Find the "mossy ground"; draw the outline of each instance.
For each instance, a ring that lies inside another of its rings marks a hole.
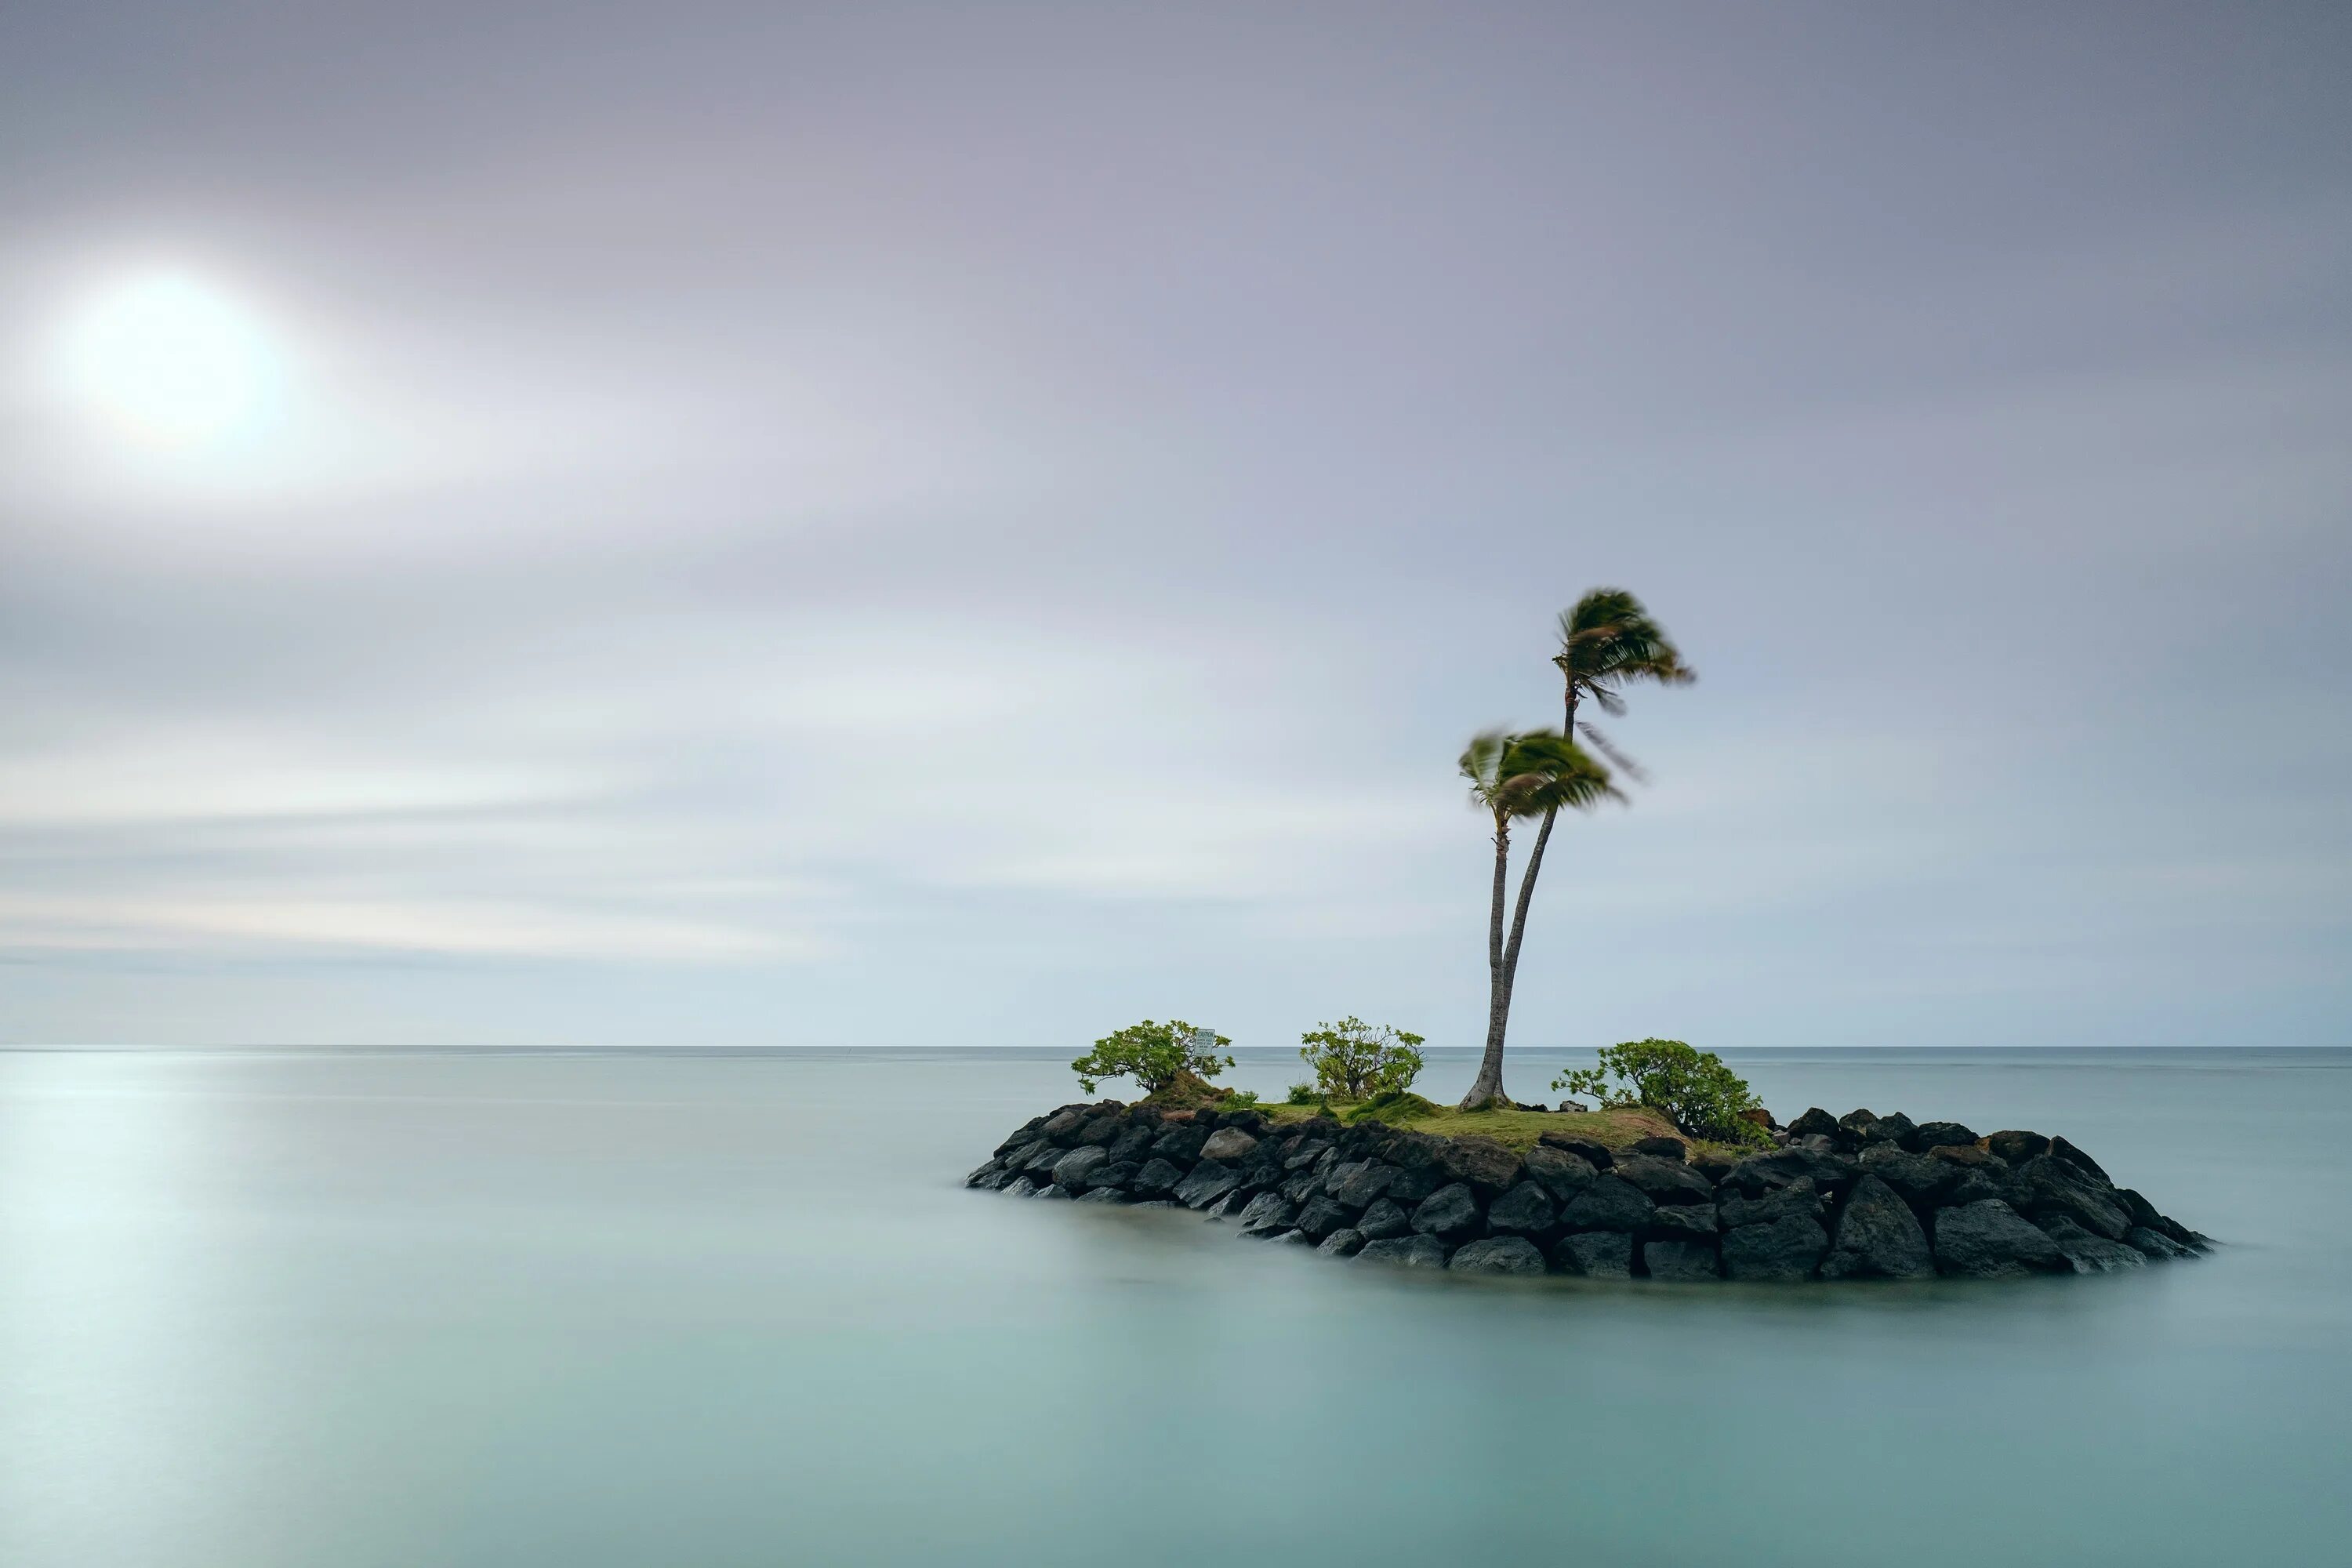
[[[1481,1135],[1518,1151],[1531,1148],[1545,1131],[1567,1132],[1615,1148],[1649,1135],[1673,1137],[1696,1150],[1712,1146],[1683,1135],[1658,1112],[1643,1107],[1614,1108],[1588,1112],[1550,1112],[1507,1110],[1466,1111],[1414,1099],[1406,1105],[1384,1110],[1378,1118],[1391,1124],[1437,1136]],[[1276,1122],[1305,1121],[1323,1111],[1321,1105],[1261,1105],[1256,1109]],[[1354,1107],[1336,1100],[1328,1109],[1344,1121]]]

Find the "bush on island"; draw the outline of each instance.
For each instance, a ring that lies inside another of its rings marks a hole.
[[[1313,1069],[1321,1096],[1353,1103],[1409,1089],[1424,1064],[1418,1048],[1425,1037],[1386,1026],[1375,1027],[1351,1016],[1302,1035],[1300,1055]]]
[[[1653,1037],[1601,1048],[1597,1068],[1569,1070],[1552,1082],[1553,1090],[1589,1096],[1603,1105],[1640,1104],[1659,1111],[1687,1135],[1729,1143],[1761,1146],[1770,1142],[1769,1132],[1747,1116],[1759,1105],[1750,1088],[1713,1052],[1700,1052],[1684,1042]]]
[[[1152,1095],[1187,1075],[1202,1079],[1213,1079],[1233,1065],[1233,1058],[1216,1053],[1232,1043],[1227,1037],[1213,1036],[1213,1047],[1196,1047],[1196,1037],[1202,1033],[1182,1020],[1171,1020],[1164,1024],[1147,1019],[1095,1042],[1092,1051],[1071,1063],[1085,1093],[1095,1094],[1102,1079],[1131,1077]]]

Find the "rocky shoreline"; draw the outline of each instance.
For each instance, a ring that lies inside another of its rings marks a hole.
[[[2063,1138],[2011,1130],[1981,1137],[1957,1123],[1813,1110],[1772,1134],[1775,1146],[1735,1156],[1655,1136],[1613,1149],[1570,1131],[1547,1131],[1524,1152],[1484,1136],[1439,1137],[1372,1121],[1278,1121],[1257,1110],[1172,1110],[1108,1101],[1063,1106],[1020,1127],[964,1184],[1010,1195],[1194,1210],[1234,1223],[1243,1236],[1311,1247],[1330,1256],[1468,1273],[1636,1278],[1679,1281],[2021,1277],[2031,1272],[2110,1272],[2205,1252],[2211,1240],[2164,1215]]]

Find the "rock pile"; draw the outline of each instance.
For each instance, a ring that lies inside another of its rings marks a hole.
[[[2163,1215],[2065,1139],[2011,1130],[1981,1137],[1958,1123],[1810,1110],[1775,1138],[1775,1147],[1732,1158],[1656,1136],[1618,1148],[1551,1131],[1524,1155],[1484,1136],[1436,1137],[1369,1121],[1349,1127],[1328,1117],[1278,1124],[1255,1110],[1178,1111],[1109,1102],[1065,1106],[1022,1126],[965,1183],[1012,1195],[1197,1210],[1234,1222],[1244,1236],[1310,1246],[1333,1256],[1474,1273],[1756,1280],[2004,1277],[2036,1271],[2107,1272],[2205,1251],[2210,1241]]]

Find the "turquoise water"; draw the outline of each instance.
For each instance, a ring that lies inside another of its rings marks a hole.
[[[1736,1058],[1783,1118],[1815,1103],[2064,1132],[2164,1209],[2231,1244],[2215,1258],[2113,1278],[1843,1289],[1456,1280],[1376,1272],[1236,1239],[1196,1216],[1003,1200],[955,1184],[1021,1119],[1073,1095],[1063,1053],[658,1055],[0,1053],[0,1562],[15,1568],[269,1568],[273,1565],[1384,1563],[1526,1561],[2134,1564],[2347,1561],[2352,1531],[2352,1208],[2341,1149],[2352,1115],[2352,1052],[2069,1054],[1751,1053]],[[1270,1052],[1235,1077],[1276,1092],[1297,1064]],[[1459,1091],[1469,1063],[1443,1057],[1423,1087]],[[1531,1093],[1557,1060],[1528,1052],[1513,1086]]]

